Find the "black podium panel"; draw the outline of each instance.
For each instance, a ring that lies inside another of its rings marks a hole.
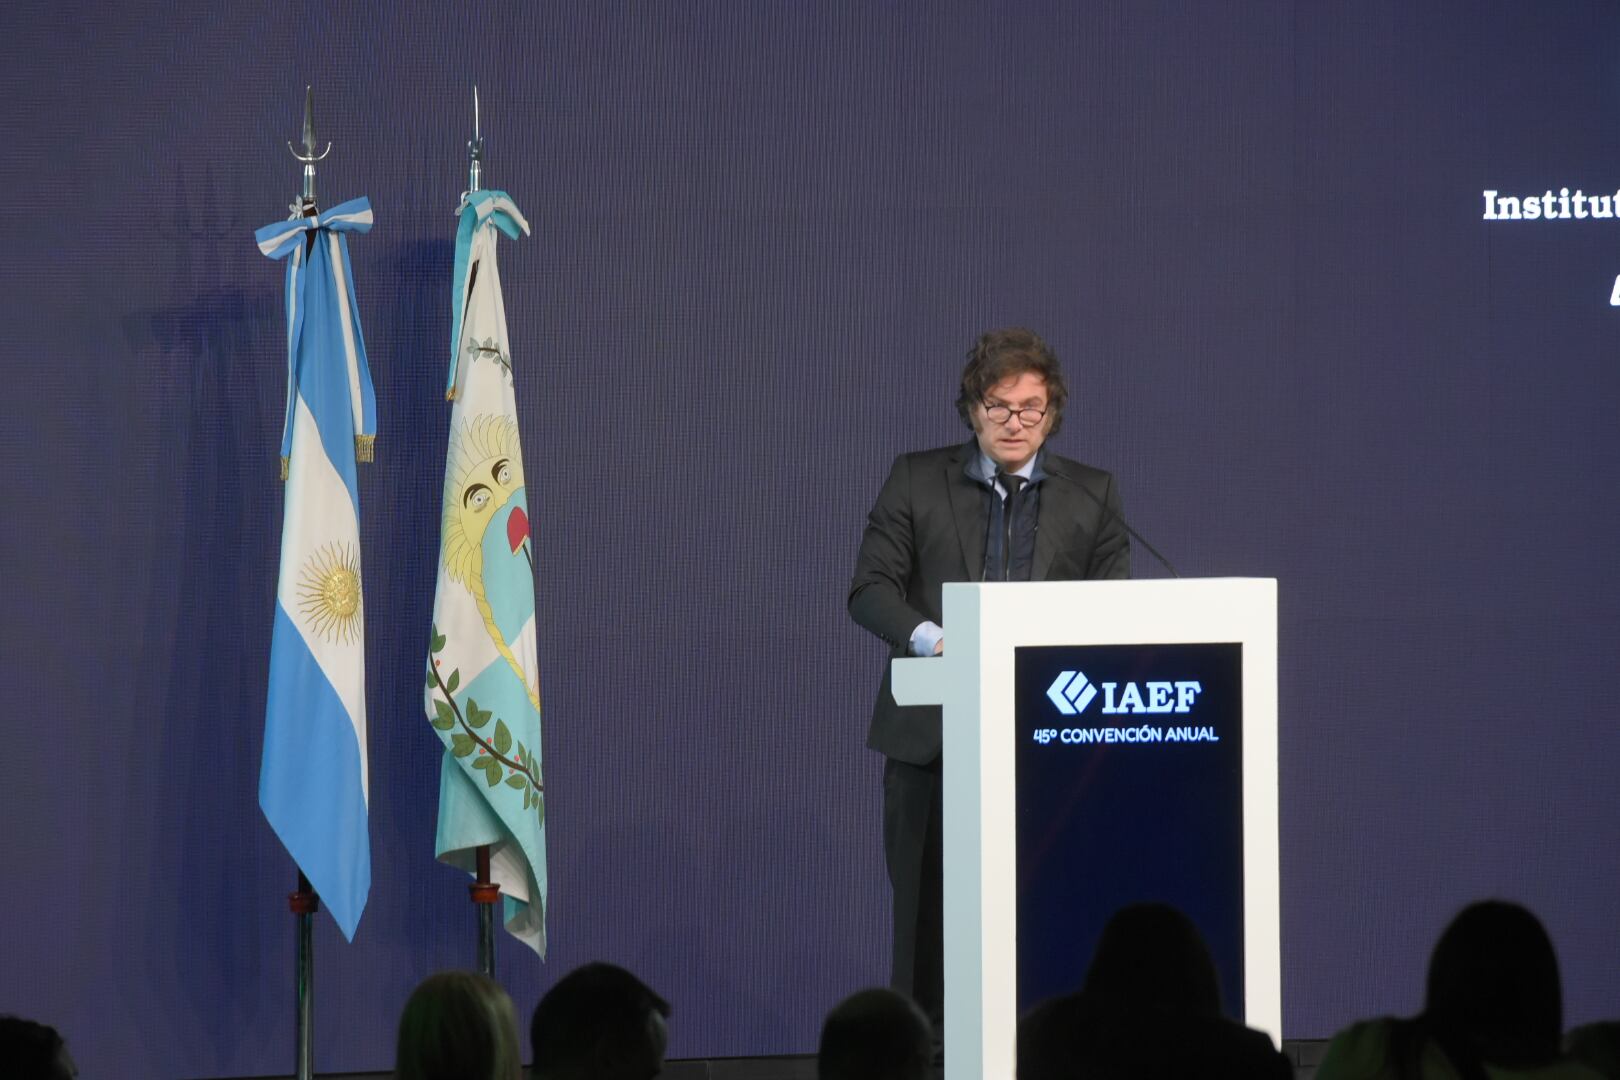
[[[1166,901],[1188,914],[1206,938],[1220,974],[1223,1007],[1230,1016],[1243,1017],[1243,895],[1242,646],[1236,643],[1025,647],[1016,649],[1016,709],[1018,1008],[1021,1015],[1041,1000],[1078,989],[1103,926],[1117,908],[1138,901]]]

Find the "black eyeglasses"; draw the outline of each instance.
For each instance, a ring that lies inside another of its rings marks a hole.
[[[1047,411],[1043,408],[1026,407],[1017,410],[1005,405],[995,405],[985,402],[981,402],[988,420],[994,424],[1005,424],[1012,416],[1017,416],[1021,425],[1027,428],[1040,425]]]

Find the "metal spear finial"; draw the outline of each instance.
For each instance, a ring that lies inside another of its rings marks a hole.
[[[484,146],[481,134],[478,91],[476,85],[473,89],[474,105],[474,137],[468,142],[469,172],[469,192],[481,191],[483,184],[483,160]]]
[[[303,153],[299,152],[289,140],[287,145],[294,158],[303,163],[302,189],[299,202],[306,208],[313,207],[316,201],[315,176],[315,163],[324,160],[330,152],[332,145],[330,141],[320,153],[316,154],[316,135],[313,114],[313,100],[312,87],[306,85],[306,96],[302,132]]]

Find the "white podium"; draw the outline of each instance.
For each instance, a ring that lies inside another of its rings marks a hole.
[[[1110,906],[1136,900],[1173,902],[1199,921],[1223,976],[1226,1006],[1281,1041],[1277,764],[1276,589],[1275,579],[1181,579],[1086,582],[947,584],[943,593],[944,656],[893,661],[893,695],[900,705],[943,705],[944,990],[948,1080],[1009,1080],[1014,1075],[1017,1017],[1039,997],[1078,988],[1088,957],[1066,951],[1075,938],[1094,941]]]

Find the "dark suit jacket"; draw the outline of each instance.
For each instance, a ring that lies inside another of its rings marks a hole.
[[[984,486],[967,473],[980,452],[975,440],[961,445],[902,455],[895,462],[868,519],[847,601],[852,618],[891,646],[893,658],[909,655],[909,636],[924,620],[942,624],[941,589],[944,583],[982,580],[989,509]],[[1043,473],[1031,581],[1124,578],[1129,576],[1129,545],[1120,515],[1117,486],[1109,473],[1043,451],[1036,464]],[[866,745],[888,756],[915,765],[929,765],[941,754],[940,708],[898,706],[893,700],[887,663]]]

